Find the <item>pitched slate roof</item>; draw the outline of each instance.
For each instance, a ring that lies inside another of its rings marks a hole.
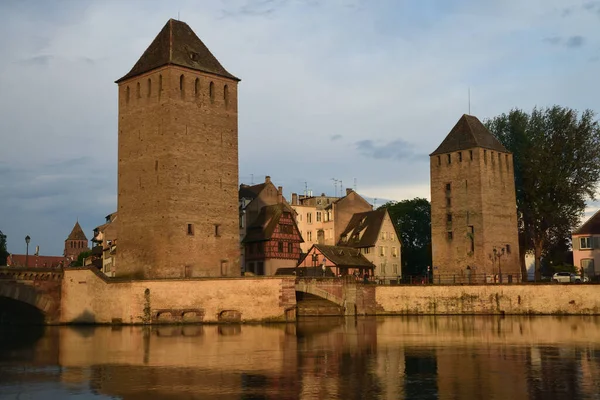
[[[262,207],[260,213],[256,219],[247,229],[246,235],[242,241],[242,243],[246,243],[271,240],[270,239],[276,228],[283,213],[288,212],[293,216],[294,211],[287,203],[280,203]],[[295,230],[298,231],[297,226],[294,221]],[[299,242],[303,242],[302,238]]]
[[[317,249],[327,259],[339,267],[363,267],[373,268],[373,264],[362,254],[361,255],[360,250],[352,247],[342,246],[335,246],[316,244],[312,246]],[[310,249],[307,255],[311,253]]]
[[[464,114],[439,146],[430,156],[478,147],[508,153],[508,151],[475,116]]]
[[[572,233],[574,235],[587,235],[600,234],[600,210],[596,211],[587,221]]]
[[[86,240],[87,242],[87,238],[78,222],[77,221],[71,232],[66,240]]]
[[[378,210],[354,214],[345,230],[342,233],[338,245],[350,246],[358,248],[375,246],[387,211],[385,208]]]
[[[116,81],[116,83],[142,74],[166,65],[176,65],[240,81],[238,78],[226,71],[216,58],[205,45],[185,22],[170,19],[159,33],[134,66],[126,75]]]
[[[241,184],[239,190],[239,199],[245,198],[248,199],[253,199],[257,197],[264,188],[266,185],[266,183],[260,183],[262,184],[252,185],[252,186],[244,184]]]

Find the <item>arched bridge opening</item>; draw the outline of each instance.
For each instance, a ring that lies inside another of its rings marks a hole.
[[[45,323],[45,315],[40,309],[26,302],[7,297],[0,296],[0,326],[27,324],[41,325]]]

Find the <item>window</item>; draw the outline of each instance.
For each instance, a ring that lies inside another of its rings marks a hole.
[[[473,226],[469,226],[469,232],[470,248],[470,252],[473,253],[474,253],[475,248],[474,237],[474,228]],[[509,252],[508,250],[507,252]]]
[[[484,150],[484,163],[487,164],[487,150]]]
[[[445,188],[445,189],[447,193],[448,195],[451,190],[451,183],[446,183]]]
[[[194,93],[196,97],[198,97],[200,93],[200,82],[199,78],[197,78],[195,79],[194,88]]]
[[[126,103],[130,102],[129,101],[130,95],[130,89],[128,85],[126,88]]]
[[[472,162],[473,158],[473,151],[471,150],[469,150],[470,159]]]
[[[150,97],[151,95],[151,90],[152,86],[151,84],[151,80],[150,77],[147,81],[147,97]]]
[[[459,162],[462,162],[462,152],[458,152],[458,158]]]
[[[442,165],[441,164],[441,156],[437,156],[438,166]]]
[[[316,212],[316,221],[319,222],[321,221],[321,212]]]
[[[446,205],[447,207],[451,207],[451,199],[452,198],[448,197],[446,199]]]
[[[141,98],[141,93],[140,82],[137,82],[136,89],[136,96],[138,99]]]
[[[364,248],[363,249],[363,254],[369,254],[370,252],[370,248],[368,247]]]
[[[307,239],[308,241],[312,241],[312,231],[308,231],[307,234]]]
[[[506,244],[506,253],[509,254],[511,253],[511,249],[510,244]]]
[[[288,245],[288,253],[293,253],[293,243],[289,242]]]
[[[396,249],[396,247],[392,247],[392,256],[394,257],[398,257],[397,247]]]
[[[452,221],[452,213],[447,213],[447,223],[451,223]]]
[[[159,89],[158,87],[159,92],[159,96],[160,96],[160,92],[161,94],[163,88],[162,83],[162,75],[159,75]]]
[[[180,89],[180,91],[183,91],[184,87],[184,75],[182,75],[184,74],[180,75],[179,85]]]
[[[222,276],[226,276],[228,272],[228,261],[226,260],[221,260],[221,274]]]
[[[385,238],[385,232],[381,232],[381,240],[385,240],[386,236]]]
[[[385,248],[384,246],[380,246],[380,256],[385,256]]]
[[[228,108],[229,104],[229,96],[228,85],[225,85],[224,88],[224,97],[225,107]]]
[[[240,228],[244,228],[244,215],[240,215],[239,220],[239,226]]]
[[[451,154],[447,154],[447,164],[451,164]]]
[[[209,85],[209,95],[211,103],[214,103],[214,83],[211,81]]]
[[[189,235],[193,236],[194,234],[194,229],[193,224],[188,224],[187,227],[187,235]]]
[[[278,252],[281,253],[282,253],[284,248],[283,246],[283,242],[278,242]]]
[[[215,235],[215,237],[219,237],[221,236],[220,233],[220,224],[216,224],[214,225],[215,231],[214,229]]]
[[[308,224],[312,223],[312,213],[307,213],[307,223],[310,223]]]
[[[447,231],[447,238],[448,240],[452,240],[453,238],[453,232],[451,231]]]
[[[580,249],[592,249],[592,238],[590,237],[582,237],[584,238],[580,238]]]

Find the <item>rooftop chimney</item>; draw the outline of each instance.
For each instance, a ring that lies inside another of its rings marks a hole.
[[[271,181],[271,177],[269,176],[265,176],[265,183],[270,183]]]
[[[346,195],[348,195],[353,192],[353,189],[351,188],[346,188]]]
[[[298,194],[296,193],[292,193],[292,205],[298,205]]]
[[[282,188],[280,185],[277,189],[277,203],[280,204],[283,202]]]

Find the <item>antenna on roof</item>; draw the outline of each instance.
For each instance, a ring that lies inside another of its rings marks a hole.
[[[332,178],[330,179],[334,182],[335,196],[336,198],[337,196],[337,184],[338,180],[336,178]]]
[[[471,115],[471,111],[470,96],[470,87],[468,87],[468,114]]]
[[[357,178],[354,178],[354,186],[353,184],[354,188],[355,193],[357,189]]]
[[[308,188],[306,180],[304,183],[305,188],[304,189],[304,196],[307,196],[308,192]]]
[[[342,196],[343,192],[343,184],[341,178],[339,182],[340,184],[340,196]]]

